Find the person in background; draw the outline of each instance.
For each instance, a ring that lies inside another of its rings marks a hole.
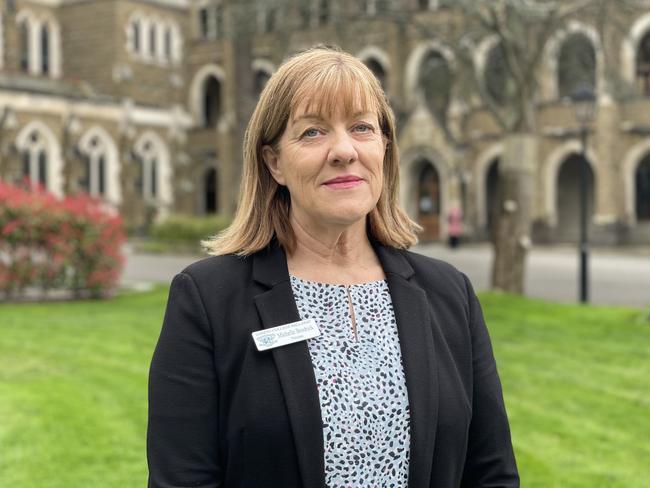
[[[461,237],[463,232],[463,217],[461,208],[457,202],[453,202],[450,207],[447,217],[447,229],[449,246],[453,249],[455,249],[459,246]]]
[[[399,161],[394,118],[378,80],[360,60],[335,48],[316,47],[288,59],[266,83],[245,134],[242,184],[237,212],[231,227],[204,244],[213,256],[190,265],[173,279],[161,333],[151,363],[149,382],[149,418],[147,440],[150,488],[202,487],[295,488],[338,487],[443,488],[518,487],[519,480],[500,383],[481,307],[467,277],[446,263],[407,251],[416,241],[417,226],[398,205]]]

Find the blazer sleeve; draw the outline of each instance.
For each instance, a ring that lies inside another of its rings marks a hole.
[[[217,450],[217,409],[218,389],[214,358],[214,351],[211,327],[200,295],[192,276],[180,272],[172,281],[161,333],[153,355],[149,377],[149,406],[147,440],[147,451],[149,471],[149,488],[178,488],[183,487],[216,488],[221,486],[221,472]]]
[[[490,340],[479,302],[467,277],[463,275],[469,300],[469,315],[472,346],[473,370],[473,384],[472,417],[469,431],[467,456],[461,486],[465,488],[508,488],[520,486],[519,478],[511,441],[511,436],[500,383]]]

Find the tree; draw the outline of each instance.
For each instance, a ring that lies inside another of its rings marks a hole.
[[[538,163],[537,108],[538,76],[543,59],[544,50],[550,38],[565,22],[590,4],[591,0],[556,1],[552,0],[460,0],[459,5],[465,12],[474,29],[470,29],[460,38],[456,51],[480,99],[501,129],[504,151],[499,163],[498,205],[493,236],[494,258],[492,269],[492,287],[519,294],[523,292],[526,255],[531,243],[532,216],[531,211],[534,175]],[[484,79],[476,64],[478,59],[473,54],[479,40],[489,35],[495,44],[488,58]],[[498,84],[490,83],[495,77]]]

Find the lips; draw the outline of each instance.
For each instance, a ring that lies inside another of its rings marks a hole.
[[[350,175],[345,175],[328,180],[322,184],[326,186],[333,189],[341,189],[352,188],[361,184],[364,180],[358,176]]]

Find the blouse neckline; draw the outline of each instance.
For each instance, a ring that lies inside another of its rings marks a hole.
[[[355,283],[347,285],[338,283],[329,283],[313,281],[302,278],[292,274],[290,274],[290,278],[297,281],[307,285],[316,286],[343,287],[341,288],[360,287],[366,287],[379,284],[386,283],[386,278],[382,279],[369,281],[360,283]]]

